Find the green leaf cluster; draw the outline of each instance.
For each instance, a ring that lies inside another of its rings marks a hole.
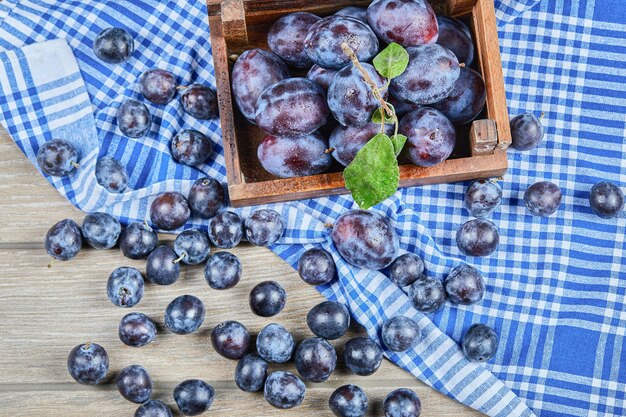
[[[362,209],[367,209],[385,200],[395,193],[399,185],[399,168],[397,158],[407,141],[407,137],[397,133],[399,121],[393,106],[386,102],[381,102],[381,106],[373,115],[372,122],[381,125],[381,132],[367,142],[344,172],[346,187],[350,190],[355,201]],[[388,87],[392,79],[401,75],[406,69],[409,63],[409,54],[403,47],[396,43],[392,43],[375,57],[373,61],[374,66],[380,75],[386,78]],[[386,133],[385,124],[395,124],[395,134],[390,137]]]

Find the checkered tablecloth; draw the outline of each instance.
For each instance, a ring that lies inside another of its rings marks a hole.
[[[442,278],[463,260],[479,268],[486,278],[487,292],[483,302],[469,307],[448,305],[435,315],[425,316],[412,308],[404,291],[391,283],[382,273],[350,268],[335,251],[325,224],[356,205],[348,195],[275,205],[289,224],[285,237],[271,249],[293,266],[306,248],[321,245],[335,254],[340,280],[318,288],[326,297],[342,301],[376,341],[382,321],[399,313],[415,318],[423,328],[424,340],[413,350],[401,354],[385,351],[389,359],[440,391],[490,416],[617,416],[626,415],[626,307],[623,299],[626,293],[625,215],[609,221],[594,217],[586,201],[592,184],[605,178],[622,186],[626,185],[626,4],[621,0],[497,0],[496,5],[510,114],[545,112],[546,141],[536,150],[526,153],[509,152],[510,169],[503,182],[504,204],[493,216],[501,235],[499,251],[486,259],[463,258],[453,240],[459,225],[470,218],[462,206],[465,184],[436,185],[402,190],[375,209],[390,218],[400,236],[402,250],[423,256],[429,276]],[[147,208],[156,194],[167,189],[187,192],[194,180],[206,174],[225,182],[225,171],[218,123],[198,121],[184,114],[177,100],[165,106],[148,105],[155,120],[147,137],[137,140],[125,138],[115,128],[115,110],[124,97],[138,97],[137,78],[144,70],[157,66],[174,72],[182,84],[197,82],[215,84],[203,1],[4,0],[0,4],[0,65],[0,119],[22,151],[31,161],[42,142],[60,136],[76,144],[81,154],[81,168],[69,178],[46,178],[71,202],[85,211],[108,211],[126,222],[146,218]],[[214,159],[198,169],[177,165],[170,157],[168,142],[182,127],[198,129],[211,137],[216,150]],[[91,54],[92,40],[101,29],[111,26],[127,27],[138,44],[131,61],[119,66],[105,66]],[[501,337],[497,358],[482,366],[467,362],[456,345],[465,330],[474,322],[490,324]],[[532,218],[521,201],[525,188],[540,179],[556,182],[564,192],[563,206],[550,218]],[[114,156],[128,168],[132,190],[120,195],[107,194],[95,181],[94,162],[102,155]],[[188,226],[206,227],[205,223],[195,221]]]

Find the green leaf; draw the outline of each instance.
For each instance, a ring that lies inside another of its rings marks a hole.
[[[408,138],[405,136],[401,134],[396,134],[398,135],[391,136],[390,139],[393,145],[396,157],[399,155],[403,148]]]
[[[390,79],[400,76],[406,69],[409,63],[409,55],[405,48],[395,42],[390,44],[374,58],[373,63],[377,71],[384,77]]]
[[[378,134],[371,139],[357,154],[354,160],[344,171],[345,186],[350,190],[355,201],[362,209],[367,209],[383,201],[395,193],[399,184],[399,170],[392,140],[385,134]]]
[[[383,115],[383,113],[385,113],[385,120],[385,124],[390,124],[395,122],[395,117],[392,117],[388,115],[383,110],[382,108],[378,108],[374,113],[372,117],[372,122],[376,124],[381,124],[383,123],[382,119]]]

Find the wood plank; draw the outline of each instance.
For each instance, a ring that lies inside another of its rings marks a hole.
[[[137,406],[123,399],[111,386],[101,388],[78,387],[74,390],[56,389],[10,392],[0,392],[0,409],[4,415],[15,417],[50,416],[77,417],[87,416],[93,417],[132,416]],[[222,384],[212,383],[217,395],[210,410],[204,415],[214,417],[269,417],[276,416],[282,417],[333,416],[327,406],[328,398],[335,387],[328,384],[308,386],[303,405],[290,410],[279,410],[270,406],[265,402],[261,393],[245,393]],[[424,390],[417,387],[407,386],[416,390],[422,399],[422,416],[455,417],[468,415],[460,408],[447,406],[448,398],[441,396],[430,398],[425,403]],[[370,404],[367,417],[382,416],[382,402],[385,396],[393,387],[372,385],[363,388],[368,396]],[[177,409],[171,394],[175,383],[162,384],[157,382],[155,386],[154,398],[164,401],[173,410]],[[183,416],[175,412],[174,416]]]
[[[495,14],[495,8],[492,0],[478,0],[472,14],[472,24],[475,36],[476,46],[476,52],[479,67],[485,81],[487,95],[486,100],[486,105],[488,117],[496,122],[498,133],[498,146],[495,153],[505,155],[511,141],[511,136],[508,110],[499,43],[494,41],[498,39],[497,24]]]
[[[4,129],[0,128],[0,171],[2,180],[0,182],[0,223],[0,247],[11,247],[16,245],[33,244],[40,245],[46,232],[55,222],[64,218],[73,218],[82,219],[83,213],[73,206],[51,186],[23,154]]]

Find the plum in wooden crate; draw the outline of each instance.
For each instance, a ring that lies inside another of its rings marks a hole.
[[[368,7],[371,1],[329,0],[225,0],[220,3],[209,5],[209,17],[225,155],[230,198],[233,206],[240,206],[285,201],[347,193],[342,173],[344,166],[334,161],[325,173],[292,178],[280,178],[263,168],[256,153],[266,134],[251,121],[251,113],[243,115],[233,98],[233,85],[238,88],[240,81],[231,77],[234,61],[245,51],[258,48],[268,51],[268,33],[274,22],[283,16],[296,12],[309,12],[322,17],[330,15],[348,6]],[[416,166],[404,156],[400,156],[400,187],[486,178],[503,175],[507,169],[506,151],[511,141],[494,8],[492,0],[434,0],[429,2],[438,16],[454,16],[463,21],[471,31],[475,42],[474,56],[470,58],[464,57],[473,68],[460,69],[465,73],[466,86],[478,82],[471,71],[483,76],[486,93],[486,106],[472,123],[455,125],[457,141],[449,159],[434,166]],[[291,76],[305,77],[309,68],[293,68],[294,62],[302,58],[296,56],[292,62]],[[286,78],[286,74],[267,73],[267,82],[271,84]],[[433,106],[445,113],[450,110],[450,104],[440,103]],[[459,114],[460,122],[465,117],[470,119],[476,114]],[[440,23],[440,36],[449,22]],[[331,133],[321,128],[321,132],[327,137]],[[459,55],[463,47],[457,47]],[[456,49],[451,43],[450,49]]]

